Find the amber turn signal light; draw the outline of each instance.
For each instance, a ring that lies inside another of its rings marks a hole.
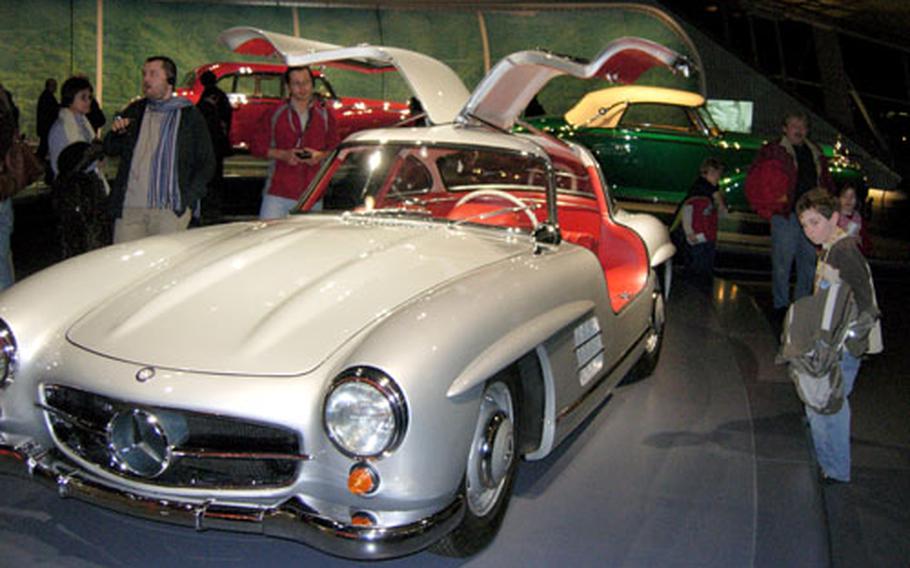
[[[350,469],[347,485],[350,492],[356,495],[369,495],[373,493],[378,489],[379,481],[378,475],[369,464],[356,464]]]

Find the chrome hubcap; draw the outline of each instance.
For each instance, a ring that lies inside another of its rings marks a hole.
[[[486,439],[480,450],[481,481],[486,488],[494,489],[501,483],[505,476],[512,459],[513,447],[513,439],[512,424],[504,412],[497,412],[490,420],[486,429]]]
[[[509,391],[505,384],[497,382],[489,386],[484,394],[467,464],[466,477],[466,497],[469,508],[476,516],[484,516],[495,506],[503,491],[509,470],[515,457],[514,409]]]

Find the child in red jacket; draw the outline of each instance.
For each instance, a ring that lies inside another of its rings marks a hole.
[[[718,159],[709,156],[701,164],[699,178],[694,182],[680,208],[677,220],[686,236],[683,245],[689,274],[700,283],[710,284],[713,277],[713,268],[715,255],[719,212],[726,212],[724,200],[718,186],[724,167]]]

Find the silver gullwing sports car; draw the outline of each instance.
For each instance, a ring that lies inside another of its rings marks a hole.
[[[544,459],[627,376],[647,376],[657,363],[665,320],[660,270],[674,254],[665,227],[652,217],[617,211],[595,160],[585,149],[543,135],[510,133],[519,113],[542,85],[555,75],[633,77],[646,67],[684,68],[678,53],[635,37],[617,40],[590,64],[540,51],[514,53],[495,66],[473,93],[440,61],[407,50],[368,46],[316,51],[304,40],[248,28],[232,28],[221,36],[233,49],[264,41],[291,66],[346,58],[397,66],[423,104],[430,126],[359,132],[342,143],[301,199],[300,212],[284,220],[220,225],[116,245],[76,257],[33,275],[0,295],[0,462],[3,471],[48,483],[63,495],[133,515],[195,527],[259,533],[294,540],[342,557],[379,560],[430,548],[447,555],[466,556],[489,544],[504,518],[518,461]]]

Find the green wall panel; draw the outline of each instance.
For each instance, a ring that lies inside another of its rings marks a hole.
[[[232,26],[246,25],[293,35],[293,9],[289,7],[225,5],[202,2],[160,2],[145,0],[104,0],[103,107],[109,117],[141,93],[141,66],[146,56],[164,54],[176,60],[181,77],[196,66],[209,62],[247,59],[231,53],[216,40],[220,32]],[[0,29],[0,82],[12,92],[22,112],[22,131],[34,139],[34,106],[47,77],[56,77],[59,83],[74,73],[84,74],[95,84],[96,58],[96,0],[0,0],[0,21],[8,23]],[[477,11],[450,9],[417,10],[298,8],[300,36],[343,45],[366,43],[402,47],[422,52],[448,63],[472,89],[484,75],[483,40]],[[587,58],[595,56],[610,40],[623,35],[640,35],[687,53],[688,47],[649,10],[625,9],[583,9],[486,11],[482,14],[488,32],[492,64],[506,54],[523,49],[540,48]],[[329,69],[325,71],[339,93],[404,101],[410,94],[397,74],[365,77],[352,73]],[[546,89],[541,99],[549,111],[563,111],[593,85],[559,78]],[[697,81],[682,81],[661,70],[643,78],[647,83],[697,88]]]
[[[248,25],[286,33],[293,33],[291,8],[227,6],[217,6],[201,3],[160,3],[135,0],[119,0],[105,2],[104,81],[104,107],[113,111],[121,108],[133,98],[141,93],[141,67],[147,57],[153,55],[167,55],[176,61],[180,78],[194,67],[207,62],[241,59],[216,41],[221,30],[238,25]]]
[[[21,111],[22,132],[34,136],[34,114],[36,101],[44,87],[44,80],[49,77],[64,77],[69,73],[73,44],[71,31],[69,3],[63,3],[57,0],[36,0],[32,2],[17,2],[6,0],[0,3],[0,43],[3,47],[0,53],[0,83],[13,94],[14,101]]]

